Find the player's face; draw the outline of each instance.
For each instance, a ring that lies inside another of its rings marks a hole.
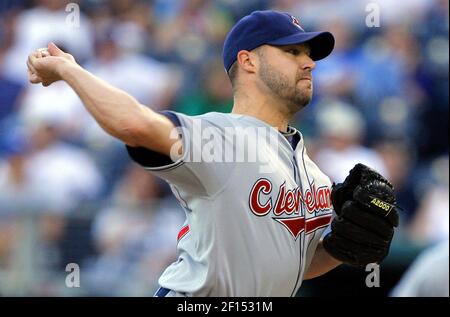
[[[315,67],[315,62],[309,57],[310,51],[308,44],[301,44],[297,45],[282,46],[278,47],[265,45],[258,50],[258,54],[260,59],[259,77],[264,85],[269,89],[270,93],[285,101],[289,108],[294,111],[297,111],[304,107],[310,102],[313,92],[312,71]]]

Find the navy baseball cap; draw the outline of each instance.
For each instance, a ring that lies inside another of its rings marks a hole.
[[[299,23],[298,19],[288,13],[284,13],[275,11],[256,11],[238,21],[228,34],[224,42],[223,55],[223,61],[227,73],[237,58],[237,54],[242,50],[246,50],[250,51],[260,46],[265,44],[277,46],[299,44],[308,42],[311,48],[311,58],[315,61],[322,59],[329,55],[333,50],[335,41],[333,35],[329,32],[306,32]]]

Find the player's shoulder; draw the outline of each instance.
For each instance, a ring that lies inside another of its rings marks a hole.
[[[249,126],[254,125],[259,121],[255,118],[249,116],[231,113],[213,112],[210,112],[199,115],[191,116],[184,114],[177,113],[177,115],[181,117],[186,120],[187,119],[191,121],[196,121],[196,120],[220,127],[221,126]]]
[[[237,119],[241,116],[232,113],[212,112],[208,112],[206,113],[194,116],[191,117],[194,118],[198,118],[206,120],[227,120],[232,121]]]

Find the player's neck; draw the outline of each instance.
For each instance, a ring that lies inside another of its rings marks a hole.
[[[233,108],[232,113],[245,115],[252,116],[260,120],[265,122],[281,131],[286,132],[291,116],[287,114],[279,109],[283,109],[282,105],[278,105],[275,100],[270,100],[261,96],[255,95],[250,96],[244,93],[235,96],[234,100],[234,104]]]

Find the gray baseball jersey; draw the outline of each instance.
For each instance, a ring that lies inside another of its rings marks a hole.
[[[167,268],[159,279],[160,286],[187,296],[294,296],[301,285],[303,277],[309,266],[323,232],[332,219],[332,207],[330,198],[331,182],[308,157],[301,134],[296,130],[290,127],[290,137],[254,117],[233,114],[211,113],[193,117],[168,111],[167,116],[181,129],[183,157],[173,162],[158,154],[142,148],[127,148],[131,157],[150,171],[168,182],[186,214],[186,221],[178,236],[178,260]]]

